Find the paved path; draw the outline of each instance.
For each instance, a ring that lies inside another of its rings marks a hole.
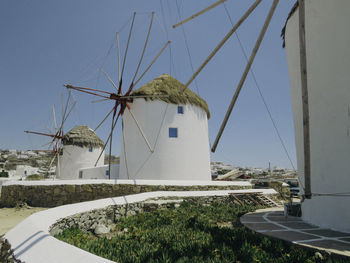
[[[342,255],[350,256],[350,233],[344,233],[327,229],[321,228],[317,226],[306,223],[299,217],[295,217],[291,216],[285,217],[283,213],[283,208],[278,208],[277,212],[270,209],[259,210],[256,212],[243,215],[240,220],[247,228],[265,235],[288,241],[293,243],[325,250]]]

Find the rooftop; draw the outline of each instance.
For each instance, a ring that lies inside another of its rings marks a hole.
[[[161,100],[167,103],[176,104],[185,104],[189,103],[193,105],[197,106],[203,109],[207,114],[208,119],[210,118],[210,114],[207,102],[203,99],[197,94],[187,88],[185,90],[185,85],[170,75],[166,74],[163,74],[133,92],[132,95],[135,96],[154,95],[156,96],[144,99]],[[168,95],[169,96],[159,97],[155,95]]]
[[[94,131],[87,126],[76,126],[64,135],[63,142],[64,145],[73,145],[81,147],[101,147],[101,149],[104,145],[104,142],[96,135]]]

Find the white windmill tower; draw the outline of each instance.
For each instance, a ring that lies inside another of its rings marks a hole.
[[[186,88],[181,82],[169,75],[163,74],[132,93],[132,96],[146,96],[146,98],[134,100],[126,110],[123,116],[123,127],[122,146],[120,160],[120,178],[131,179],[181,180],[211,180],[208,128],[208,119],[210,115],[207,104],[200,96]],[[153,94],[157,95],[161,94],[166,96],[161,97],[157,96],[152,97]]]
[[[58,156],[58,163],[57,168],[60,172],[57,177],[59,179],[81,179],[80,172],[79,174],[80,169],[92,167],[96,164],[96,161],[101,152],[101,151],[104,146],[104,142],[96,135],[94,131],[87,126],[76,126],[65,134],[62,139],[62,148]],[[103,153],[103,157],[97,162],[97,166],[104,166],[104,151]]]
[[[103,71],[116,90],[116,93],[100,90],[66,85],[67,88],[95,95],[114,102],[114,107],[98,126],[99,127],[113,111],[112,128],[107,142],[112,140],[112,136],[118,117],[123,116],[123,128],[120,171],[119,178],[140,179],[205,180],[211,180],[208,132],[208,123],[209,111],[206,102],[196,94],[189,90],[181,83],[169,75],[162,75],[155,79],[138,90],[133,92],[134,88],[171,41],[168,41],[150,64],[138,78],[136,77],[142,61],[148,41],[154,14],[153,12],[140,60],[133,78],[126,92],[122,94],[123,75],[127,52],[135,16],[134,14],[124,55],[122,67],[119,66],[119,74],[118,85]],[[117,46],[119,52],[118,33],[117,35]],[[118,62],[120,57],[118,51]]]
[[[289,74],[290,78],[298,165],[302,194],[302,216],[304,220],[320,226],[350,232],[349,186],[350,182],[348,165],[350,154],[350,91],[349,87],[350,77],[350,54],[348,46],[350,35],[348,34],[350,1],[346,0],[297,0],[288,18],[282,35],[285,39]],[[214,151],[234,106],[251,65],[279,0],[274,0],[272,5],[233,98],[212,149]],[[249,15],[262,0],[256,0],[249,9],[213,51],[194,75],[193,79]],[[176,26],[188,21],[209,9],[207,8],[174,26]],[[220,0],[214,6],[225,1]]]
[[[311,223],[324,227],[350,232],[350,211],[349,207],[350,187],[349,165],[350,151],[350,55],[349,48],[350,36],[349,32],[350,18],[349,14],[350,6],[350,0],[336,0],[332,1],[324,0],[304,0],[296,3],[291,12],[286,23],[284,33],[290,82],[294,118],[295,134],[299,174],[302,185],[302,192],[305,198],[301,205],[303,219]]]
[[[67,100],[65,106],[62,105],[63,110],[62,114],[62,118],[59,126],[57,126],[56,115],[54,105],[52,109],[53,111],[54,132],[50,131],[50,133],[39,132],[33,131],[25,131],[25,133],[39,135],[49,137],[51,138],[50,142],[46,144],[53,148],[51,150],[45,150],[45,152],[52,152],[53,156],[47,168],[47,172],[50,173],[51,168],[54,163],[56,163],[56,169],[55,176],[59,178],[60,176],[60,158],[57,157],[62,153],[63,142],[62,141],[64,137],[64,125],[70,114],[76,105],[76,101],[75,100],[71,106],[70,105],[71,92],[69,92]],[[42,151],[41,149],[37,151]]]
[[[144,70],[142,74],[138,75],[145,53],[149,39],[154,17],[154,12],[152,12],[151,18],[141,56],[132,79],[124,95],[122,90],[126,82],[123,78],[127,55],[135,19],[136,11],[133,15],[123,59],[122,65],[120,65],[120,60],[119,35],[117,32],[116,36],[118,52],[118,80],[117,85],[105,71],[101,70],[115,89],[115,91],[113,92],[97,89],[93,89],[84,87],[80,87],[69,85],[65,85],[66,88],[75,90],[97,96],[103,99],[99,101],[113,101],[113,106],[109,113],[107,114],[95,129],[94,132],[103,124],[110,115],[112,115],[112,122],[110,134],[101,150],[96,162],[94,166],[96,167],[106,147],[108,142],[110,142],[109,155],[109,166],[108,171],[109,179],[117,177],[115,175],[111,175],[111,161],[112,143],[113,133],[119,118],[123,115],[126,110],[130,110],[131,104],[134,100],[150,97],[152,98],[157,97],[168,96],[163,94],[141,95],[137,96],[130,95],[135,87],[156,61],[158,58],[170,43],[168,40],[152,61]],[[138,131],[142,133],[141,129]]]

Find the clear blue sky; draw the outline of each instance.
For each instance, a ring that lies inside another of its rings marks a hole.
[[[115,0],[63,0],[59,1],[47,0],[35,0],[25,1],[1,0],[0,8],[0,149],[36,149],[49,141],[44,137],[24,134],[24,130],[36,130],[46,132],[53,128],[52,105],[55,105],[57,115],[61,114],[62,96],[68,95],[62,85],[69,83],[76,85],[113,91],[113,87],[98,70],[101,66],[117,82],[117,55],[115,42],[115,32],[120,30],[121,51],[125,49],[132,13],[137,12],[134,33],[132,37],[125,71],[124,80],[130,80],[136,68],[152,11],[156,12],[149,45],[141,70],[146,67],[168,38],[172,41],[171,47],[173,60],[172,67],[168,49],[143,79],[138,86],[146,83],[162,73],[170,73],[182,82],[186,82],[192,74],[191,68],[181,27],[174,29],[170,26],[179,21],[178,5],[182,19],[215,2],[206,0],[199,1],[189,0],[131,0],[127,1]],[[244,166],[267,167],[269,160],[274,166],[291,167],[263,104],[252,78],[249,74],[222,138],[216,153],[211,155],[212,160],[221,160],[227,163]],[[253,66],[257,80],[283,139],[295,165],[296,165],[293,121],[285,50],[282,47],[280,33],[288,14],[295,0],[281,0]],[[233,36],[224,46],[197,78],[197,87],[193,81],[190,87],[208,102],[212,117],[209,121],[210,142],[213,142],[246,63],[236,38]],[[231,25],[222,5],[184,25],[194,70],[198,68],[210,52],[230,29]],[[64,127],[66,132],[76,125],[85,124],[94,128],[111,107],[111,103],[90,103],[96,98],[75,92],[74,97],[78,104]],[[250,54],[260,29],[273,0],[264,0],[238,31],[239,36],[246,50]],[[238,20],[253,0],[227,0],[226,6],[234,22]],[[119,154],[120,144],[120,127],[114,137],[113,154]],[[110,127],[110,120],[96,132],[105,141]]]

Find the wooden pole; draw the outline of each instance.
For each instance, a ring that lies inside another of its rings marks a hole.
[[[137,74],[143,59],[144,55],[148,42],[152,26],[155,12],[152,12],[151,20],[149,26],[146,39],[144,45],[140,59],[136,70],[132,80],[131,83],[130,88],[127,93],[129,94],[131,91],[134,85],[133,85]]]
[[[115,116],[113,115],[111,128],[110,139],[109,155],[109,159],[108,170],[109,171],[108,174],[108,179],[111,179],[111,155],[112,147],[112,143],[114,124],[114,118]]]
[[[234,26],[228,33],[215,48],[203,63],[193,75],[187,82],[183,90],[184,91],[191,83],[208,63],[218,51],[225,43],[238,28],[245,20],[254,10],[260,3],[263,0],[256,0],[246,12]]]
[[[100,69],[104,74],[106,77],[117,91],[118,91],[118,87],[116,85],[110,77],[103,69],[104,68],[100,68]]]
[[[127,157],[125,145],[125,140],[124,125],[124,119],[122,119],[122,133],[123,147],[124,157],[126,169],[128,179],[130,179],[129,169],[128,168]]]
[[[120,49],[119,38],[119,34],[120,33],[116,32],[116,37],[117,47],[118,63],[118,84],[120,81],[121,76],[120,67]]]
[[[228,0],[220,0],[202,10],[187,18],[172,26],[174,28],[175,28],[189,21],[202,14],[223,3]]]
[[[304,152],[304,171],[305,185],[304,194],[306,199],[311,199],[311,176],[310,153],[310,138],[309,115],[308,90],[307,83],[307,62],[306,51],[305,28],[305,0],[298,0],[299,4],[299,34],[300,56],[300,66],[301,80],[302,98],[303,120],[303,130]]]
[[[255,57],[257,53],[267,29],[275,10],[279,1],[280,0],[274,0],[274,1],[266,18],[265,22],[257,40],[253,50],[247,64],[234,95],[232,99],[221,126],[217,136],[211,150],[213,152],[215,152],[216,148],[224,130],[231,113],[234,106],[241,90]]]
[[[166,43],[160,51],[148,66],[137,80],[135,81],[134,86],[136,86],[136,85],[143,77],[151,67],[156,61],[158,58],[169,44],[170,44],[171,41],[167,41]]]
[[[152,154],[154,151],[151,146],[147,138],[138,122],[136,118],[131,110],[131,109],[128,108],[129,111],[137,126],[141,134],[149,149]]]

